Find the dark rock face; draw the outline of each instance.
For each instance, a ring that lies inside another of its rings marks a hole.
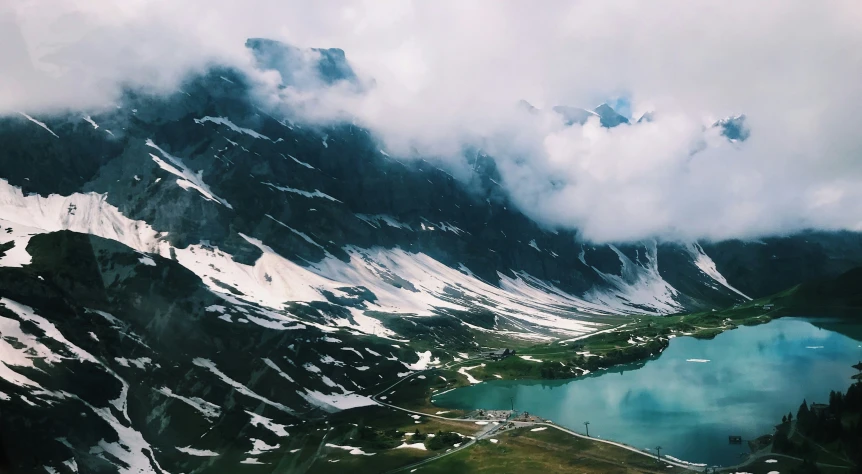
[[[628,124],[630,120],[616,112],[613,108],[606,104],[602,104],[594,110],[600,117],[602,126],[609,128],[612,128],[622,124]]]
[[[647,123],[652,122],[655,118],[655,113],[650,111],[645,113],[638,119],[636,123]]]
[[[749,242],[734,240],[704,245],[704,250],[712,256],[718,270],[741,291],[757,296],[768,295],[787,289],[804,281],[813,281],[837,276],[859,265],[859,255],[862,250],[862,243],[857,232],[815,232],[811,231],[788,237],[779,237],[767,238]]]
[[[746,123],[746,115],[738,115],[736,116],[730,117],[717,121],[713,126],[721,129],[721,134],[730,140],[745,141],[750,135],[750,130]]]
[[[583,125],[592,116],[599,115],[594,112],[581,108],[568,106],[554,106],[553,111],[563,116],[564,122],[568,125],[578,124]]]
[[[553,111],[563,116],[564,122],[568,125],[578,124],[583,125],[591,117],[598,117],[601,125],[606,128],[613,128],[620,125],[629,123],[628,119],[617,112],[607,104],[602,104],[593,111],[577,107],[565,106],[562,105],[553,107]]]
[[[272,40],[260,38],[247,39],[246,45],[253,53],[261,69],[270,69],[278,71],[281,75],[284,85],[297,85],[303,81],[318,80],[328,85],[340,81],[357,82],[357,77],[349,64],[343,50],[339,49],[314,49],[305,50]],[[310,76],[302,77],[302,73],[310,73]]]
[[[408,348],[396,349],[382,341],[359,340],[350,334],[340,335],[336,344],[323,331],[296,323],[288,330],[273,331],[252,323],[235,323],[243,318],[265,317],[262,307],[231,305],[205,288],[196,275],[172,260],[153,256],[155,266],[140,262],[140,254],[116,242],[84,234],[64,231],[32,237],[28,250],[35,256],[31,264],[23,268],[0,268],[0,283],[3,289],[0,311],[3,335],[29,347],[36,366],[17,368],[18,379],[0,378],[0,433],[4,434],[0,451],[6,457],[10,472],[35,472],[74,460],[81,472],[117,472],[129,464],[146,473],[200,468],[232,471],[252,448],[252,438],[283,446],[283,453],[306,442],[306,430],[292,427],[325,415],[327,409],[306,403],[303,390],[326,392],[331,388],[306,367],[326,366],[320,360],[337,359],[340,364],[326,369],[329,382],[353,391],[376,385],[383,375],[406,369],[397,359],[416,359]],[[340,348],[354,344],[361,350],[367,348],[393,358],[365,363],[363,356]],[[217,459],[189,455],[177,449],[189,446],[221,454]],[[305,318],[326,321],[326,306],[310,310]],[[234,320],[232,325],[215,316]]]

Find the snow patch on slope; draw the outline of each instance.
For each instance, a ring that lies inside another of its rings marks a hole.
[[[59,138],[59,136],[50,129],[45,123],[38,120],[25,113],[21,112],[18,113],[28,120],[36,124],[44,129],[53,135],[54,137]]]
[[[155,459],[152,447],[147,443],[142,434],[130,426],[127,410],[128,384],[112,370],[93,356],[70,341],[60,332],[54,324],[34,312],[32,308],[2,297],[0,303],[19,317],[37,326],[43,335],[39,337],[50,339],[63,346],[70,355],[46,354],[45,360],[57,361],[61,360],[72,359],[95,364],[121,383],[121,389],[117,398],[108,402],[122,415],[123,419],[117,418],[109,407],[96,407],[72,393],[41,391],[40,396],[50,396],[60,400],[74,399],[84,404],[97,416],[113,428],[116,433],[118,441],[108,442],[103,439],[99,441],[95,447],[91,448],[90,453],[100,457],[113,464],[121,474],[131,474],[158,473],[164,472]],[[24,340],[32,344],[37,339],[33,336],[23,337],[17,333],[13,333],[19,341]],[[37,343],[34,348],[38,350],[46,347]],[[105,457],[101,453],[108,453],[111,457]],[[4,363],[0,367],[10,367]],[[120,460],[118,465],[113,459]]]
[[[320,191],[316,189],[312,192],[302,190],[285,186],[281,186],[268,182],[263,182],[263,184],[272,188],[280,191],[285,192],[296,194],[309,198],[321,198],[329,200],[340,203],[341,201]]]
[[[206,457],[212,457],[217,456],[220,454],[214,451],[192,448],[189,446],[185,447],[181,447],[175,448],[179,451],[193,456]]]
[[[309,169],[316,169],[315,167],[294,157],[294,156],[288,154],[287,157],[288,157],[298,164]]]
[[[161,153],[171,164],[167,163],[157,156],[153,154],[149,154],[153,160],[158,166],[166,171],[179,177],[175,184],[187,190],[191,188],[199,192],[205,199],[219,203],[231,209],[233,208],[227,201],[215,195],[211,190],[207,184],[203,182],[202,176],[202,172],[194,173],[185,165],[181,159],[171,155],[166,152],[154,143],[151,139],[147,139],[146,145],[155,149]]]
[[[751,298],[729,284],[725,277],[718,272],[714,261],[708,256],[700,245],[696,243],[692,243],[686,246],[692,257],[695,265],[705,274],[726,288],[741,296],[747,300],[751,300]]]
[[[268,366],[277,372],[280,376],[293,383],[295,383],[295,381],[272,361],[268,358],[262,358],[263,362]]]
[[[293,410],[283,404],[273,401],[254,392],[241,383],[234,380],[219,370],[213,362],[207,359],[199,358],[194,358],[193,364],[206,369],[215,375],[228,385],[232,387],[242,394],[266,404],[286,413],[295,414]]]
[[[468,367],[461,367],[457,372],[465,376],[470,384],[478,384],[482,382],[482,381],[475,378],[471,375],[468,371],[473,369],[486,366],[483,364],[479,364],[479,365]]]
[[[250,438],[250,441],[253,443],[252,450],[247,452],[248,455],[254,456],[264,454],[269,451],[279,448],[279,444],[272,445],[268,445],[265,441],[254,438]]]
[[[375,228],[380,228],[384,224],[394,228],[404,229],[412,231],[413,229],[407,224],[399,221],[390,216],[380,214],[376,215],[362,214],[353,214],[359,219],[365,222]]]
[[[364,396],[349,392],[341,394],[327,394],[317,391],[306,389],[305,392],[298,391],[296,392],[308,402],[319,407],[325,411],[330,412],[365,406],[376,405],[378,404],[369,397]]]
[[[613,245],[608,245],[617,255],[621,263],[621,270],[620,275],[608,274],[592,267],[597,274],[603,278],[610,288],[605,290],[595,289],[591,290],[585,295],[586,299],[623,314],[649,311],[661,314],[674,313],[685,308],[675,299],[679,294],[677,290],[662,278],[658,270],[657,249],[656,242],[645,244],[646,248],[644,258],[647,264],[635,263]]]
[[[426,370],[430,366],[437,365],[441,364],[439,358],[435,358],[432,362],[432,354],[430,350],[423,352],[418,352],[416,353],[419,359],[416,363],[411,364],[407,364],[402,362],[407,368],[411,370],[418,371]]]
[[[0,219],[0,244],[12,244],[12,248],[7,249],[4,254],[0,257],[0,266],[7,267],[22,267],[29,264],[32,259],[30,254],[25,250],[31,236],[45,232],[44,230],[26,226],[13,222],[4,219]]]
[[[278,220],[268,214],[265,214],[266,217],[286,228],[307,242],[325,251],[325,248],[319,244],[306,234],[297,230]]]
[[[23,331],[19,321],[6,317],[0,316],[0,352],[3,356],[0,362],[0,378],[16,386],[25,387],[42,388],[38,383],[14,370],[15,368],[38,369],[34,364],[33,360],[40,360],[49,366],[59,362],[63,359],[42,343],[34,336]],[[7,300],[2,300],[5,307]],[[14,339],[15,345],[9,342]]]
[[[286,425],[275,423],[270,419],[247,410],[245,411],[251,418],[249,422],[252,426],[265,428],[274,434],[279,437],[287,437],[289,434],[286,429]]]
[[[91,125],[92,125],[94,129],[98,129],[99,127],[99,125],[88,115],[84,116],[83,119]]]
[[[194,119],[194,123],[203,125],[204,123],[209,122],[219,125],[223,125],[236,132],[248,135],[258,139],[272,140],[270,138],[255,131],[250,129],[237,126],[228,119],[223,117],[216,117],[206,116],[199,119]]]
[[[62,196],[54,194],[44,197],[34,194],[25,196],[20,188],[11,185],[5,180],[0,179],[0,225],[3,231],[0,235],[0,242],[15,241],[15,247],[0,259],[0,266],[21,266],[29,264],[31,259],[25,250],[29,237],[36,234],[67,230],[95,235],[120,242],[138,251],[151,253],[157,251],[159,238],[163,236],[150,227],[147,223],[130,219],[122,215],[117,208],[108,203],[105,195],[94,193],[76,193],[69,196]]]
[[[325,446],[327,447],[340,449],[347,450],[352,455],[362,455],[371,456],[376,453],[365,453],[361,448],[349,446],[343,446],[337,445],[330,443],[326,443]]]
[[[210,420],[216,419],[221,415],[221,410],[219,406],[197,397],[186,397],[175,393],[169,388],[163,387],[156,391],[168,397],[176,399],[186,404],[202,414],[206,418]]]

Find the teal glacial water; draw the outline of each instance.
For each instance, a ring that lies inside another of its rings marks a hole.
[[[509,409],[512,397],[516,409],[536,414],[575,431],[584,432],[584,422],[589,421],[590,436],[618,441],[643,450],[662,446],[662,453],[690,462],[725,466],[737,464],[748,450],[747,444],[730,445],[728,436],[742,436],[745,441],[771,432],[784,414],[795,413],[804,398],[809,402],[827,402],[830,390],[846,391],[855,372],[850,366],[862,359],[862,343],[842,334],[858,334],[859,324],[823,324],[818,320],[783,318],[767,324],[728,331],[711,340],[699,340],[688,337],[674,338],[667,349],[658,357],[643,363],[615,368],[577,379],[562,381],[491,381],[451,391],[434,398],[434,403],[441,407],[464,409]],[[841,326],[841,333],[830,330]]]

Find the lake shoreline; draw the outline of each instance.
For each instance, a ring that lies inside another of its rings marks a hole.
[[[576,379],[600,371],[607,371],[623,365],[642,363],[660,355],[669,345],[671,339],[678,337],[691,337],[697,339],[710,340],[723,333],[741,326],[754,326],[768,323],[790,313],[781,314],[787,308],[770,308],[764,312],[762,303],[751,303],[722,311],[712,311],[677,315],[633,317],[633,321],[619,326],[610,331],[604,330],[577,340],[559,340],[522,349],[517,354],[498,361],[482,360],[483,366],[470,371],[470,377],[464,377],[470,385],[476,380],[559,380]]]
[[[580,420],[565,420],[572,417],[569,413],[588,418],[595,424],[589,428],[592,434],[593,426],[602,426],[607,431],[597,431],[603,438],[616,440],[631,446],[651,446],[638,441],[647,430],[646,426],[629,423],[637,419],[629,420],[625,426],[618,424],[619,419],[600,420],[609,411],[604,407],[607,401],[597,398],[590,387],[607,387],[596,392],[609,394],[616,401],[612,403],[613,410],[628,406],[632,403],[650,403],[651,397],[662,399],[675,391],[692,394],[674,402],[670,406],[681,404],[679,413],[695,413],[698,420],[713,418],[718,425],[728,422],[725,416],[717,416],[715,411],[719,398],[712,404],[697,401],[715,396],[728,390],[709,382],[713,373],[722,373],[728,370],[742,370],[742,380],[749,380],[734,391],[735,396],[753,388],[755,392],[771,393],[772,385],[783,387],[770,395],[777,406],[788,404],[784,391],[794,399],[788,405],[794,405],[797,398],[822,399],[824,395],[818,392],[817,388],[830,387],[843,390],[849,385],[841,378],[826,378],[822,384],[808,384],[796,383],[799,376],[784,356],[779,357],[778,353],[796,354],[789,359],[801,357],[824,363],[834,356],[836,361],[846,359],[851,346],[854,356],[858,342],[842,334],[819,329],[807,318],[794,321],[790,318],[769,318],[757,319],[754,324],[728,324],[719,332],[708,338],[680,337],[679,342],[686,341],[684,345],[674,344],[673,357],[669,359],[658,357],[667,353],[656,354],[650,359],[636,361],[634,366],[620,371],[620,376],[604,377],[583,376],[565,379],[515,378],[504,380],[492,378],[493,383],[475,384],[468,388],[448,393],[440,397],[429,397],[429,402],[442,409],[494,409],[509,408],[511,397],[518,410],[527,410],[568,428],[580,426]],[[728,435],[742,435],[746,439],[753,439],[763,433],[757,427],[765,428],[772,425],[774,419],[749,414],[747,405],[734,402],[733,412],[727,414],[731,419],[748,420],[750,415],[752,421],[735,422],[725,428],[721,428],[703,443],[720,447],[722,435],[726,446]],[[746,331],[716,345],[702,343],[702,339],[709,339],[737,328],[759,326],[764,323],[782,321],[781,325],[765,331]],[[676,443],[676,447],[667,452],[678,458],[699,461],[714,459],[707,455],[689,455],[688,452],[697,452],[698,448]],[[740,452],[737,448],[724,446],[724,465],[737,464],[739,459],[732,459]],[[626,393],[653,393],[646,399],[637,398],[622,405],[616,405]],[[763,369],[757,361],[757,350],[763,350],[763,344],[775,346],[763,361]],[[536,395],[549,390],[555,394],[558,389],[560,394],[539,403]],[[698,382],[680,382],[681,373],[688,373],[687,377],[708,377]],[[764,380],[771,380],[770,384],[765,384],[758,377],[752,378],[751,370],[757,372],[766,371]],[[741,354],[751,354],[744,364],[730,365]],[[628,380],[628,382],[608,391],[610,386],[607,381]],[[683,429],[688,422],[679,418],[672,429]],[[600,375],[615,371],[621,365],[616,365],[595,374]],[[814,369],[804,362],[802,366],[816,374],[823,372],[821,368]],[[822,344],[814,340],[819,337],[825,337],[828,332],[829,342]],[[784,331],[789,331],[790,342],[783,341]],[[636,374],[653,374],[651,378],[644,379]],[[462,402],[454,403],[453,397],[461,397]],[[730,344],[734,350],[729,352],[724,346]],[[640,364],[650,360],[661,363]],[[475,401],[466,402],[464,395]],[[586,404],[585,397],[595,404]],[[805,337],[816,338],[809,343]],[[784,413],[794,407],[786,406]],[[785,363],[780,368],[775,363]],[[561,400],[566,400],[565,406],[561,405]],[[829,344],[838,344],[830,349]],[[734,423],[743,423],[736,428]]]

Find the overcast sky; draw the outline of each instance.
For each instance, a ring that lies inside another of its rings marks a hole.
[[[351,116],[373,129],[390,152],[434,155],[455,171],[464,170],[463,145],[481,146],[498,160],[507,192],[524,212],[547,226],[580,229],[586,238],[599,242],[645,239],[719,239],[784,234],[808,228],[862,230],[862,141],[857,118],[862,104],[862,4],[858,0],[840,1],[542,1],[369,1],[83,0],[0,0],[0,114],[20,110],[44,114],[63,109],[82,110],[111,103],[123,85],[170,91],[187,74],[218,62],[249,69],[251,62],[243,46],[246,37],[270,37],[304,47],[342,47],[359,76],[376,80],[376,87],[360,95],[337,88],[308,90],[318,104],[309,121]],[[594,123],[566,128],[554,113],[527,114],[515,104],[522,98],[545,111],[558,104],[587,107],[622,98],[629,101],[635,118],[645,111],[657,111],[654,123],[605,129]],[[731,144],[703,125],[739,112],[747,115],[752,138],[740,144]]]

